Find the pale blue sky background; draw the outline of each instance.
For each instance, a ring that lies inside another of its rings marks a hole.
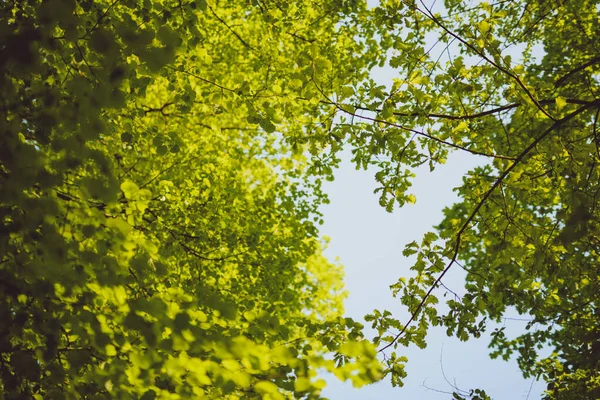
[[[332,203],[323,208],[325,222],[320,231],[332,239],[326,254],[332,259],[339,256],[346,272],[346,287],[350,293],[346,303],[346,314],[364,323],[363,316],[375,309],[387,309],[406,320],[407,314],[398,300],[394,299],[388,287],[400,277],[408,275],[412,260],[402,256],[403,245],[418,239],[441,220],[443,208],[458,200],[452,189],[460,184],[463,173],[483,161],[477,156],[454,153],[446,165],[430,173],[427,166],[418,170],[411,192],[417,196],[417,203],[389,213],[378,205],[378,196],[372,193],[376,186],[372,171],[356,171],[347,152],[334,180],[325,187]],[[424,385],[436,390],[453,391],[443,376],[440,358],[443,353],[443,368],[447,379],[461,389],[482,388],[495,399],[525,400],[530,390],[529,399],[538,399],[546,384],[523,379],[515,361],[490,360],[487,347],[489,336],[464,342],[447,337],[443,329],[433,329],[428,336],[428,347],[422,350],[415,347],[397,351],[409,357],[405,387],[393,388],[387,380],[357,390],[348,383],[342,383],[331,377],[322,395],[333,400],[344,399],[416,399],[433,400],[450,399],[451,395],[428,390]],[[461,268],[456,268],[443,280],[447,286],[460,293],[463,275]],[[507,334],[518,333],[526,322],[506,320]]]
[[[374,178],[375,171],[356,170],[347,151],[339,169],[335,173],[335,181],[326,184],[325,189],[331,200],[330,204],[322,208],[325,222],[320,231],[331,239],[326,255],[331,259],[339,257],[346,270],[346,287],[350,294],[346,302],[346,314],[370,327],[362,317],[376,309],[389,311],[406,322],[408,314],[399,301],[393,298],[389,286],[397,281],[399,277],[410,275],[412,260],[401,255],[404,245],[414,240],[420,241],[423,234],[441,221],[443,208],[452,204],[458,200],[452,189],[460,185],[463,175],[474,166],[484,164],[486,159],[466,153],[453,153],[446,164],[430,173],[427,165],[415,171],[417,175],[410,192],[416,195],[418,203],[387,213],[378,203],[378,196],[372,192],[377,187]],[[331,376],[327,378],[328,384],[322,394],[332,400],[360,399],[373,400],[385,399],[432,400],[452,399],[452,388],[446,380],[463,390],[482,388],[495,400],[531,400],[540,399],[546,383],[523,379],[516,361],[490,360],[488,353],[489,335],[463,342],[446,336],[444,329],[432,329],[427,338],[428,347],[423,350],[414,347],[396,350],[398,354],[407,356],[409,360],[406,369],[408,376],[403,387],[392,388],[389,379],[360,389],[353,388],[350,383],[342,383]],[[443,283],[458,294],[462,293],[464,271],[455,267],[446,276]],[[389,87],[396,74],[387,67],[373,73],[374,79]],[[505,322],[507,336],[514,336],[524,329],[526,322],[509,320]],[[518,47],[506,50],[517,61],[520,57]],[[367,329],[368,337],[374,336],[372,330]],[[519,317],[516,313],[505,317]]]

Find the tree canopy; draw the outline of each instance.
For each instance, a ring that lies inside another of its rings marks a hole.
[[[1,173],[2,228],[0,361],[1,393],[8,398],[252,398],[317,397],[325,382],[315,376],[319,367],[359,385],[379,379],[382,371],[372,344],[362,339],[361,325],[342,316],[341,266],[323,258],[323,244],[315,227],[320,218],[317,206],[326,199],[320,191],[322,171],[310,170],[303,149],[293,148],[281,138],[325,134],[324,115],[313,80],[339,86],[340,75],[355,83],[367,76],[360,57],[368,48],[352,40],[358,31],[337,2],[308,2],[289,5],[193,2],[85,1],[54,0],[41,2],[2,2],[1,91],[2,104]]]
[[[349,133],[357,163],[378,165],[382,205],[391,210],[394,204],[410,200],[406,192],[411,176],[409,168],[428,163],[432,169],[443,164],[449,151],[462,151],[487,160],[486,164],[467,173],[457,191],[461,201],[445,211],[445,219],[419,242],[408,243],[404,255],[417,255],[412,277],[403,277],[391,288],[412,314],[408,321],[400,321],[393,314],[377,311],[369,318],[381,334],[376,340],[382,350],[412,343],[425,347],[427,327],[439,324],[461,340],[479,336],[490,321],[500,322],[507,309],[531,317],[523,335],[507,338],[502,327],[492,330],[491,356],[508,359],[514,352],[525,377],[541,377],[548,382],[548,399],[596,398],[600,395],[599,256],[600,139],[597,128],[600,110],[599,83],[600,54],[596,43],[599,32],[599,8],[595,1],[470,3],[446,0],[444,7],[433,9],[421,1],[387,1],[374,11],[384,47],[390,49],[389,65],[399,71],[390,91],[363,86],[345,113],[365,122],[361,127],[341,128]],[[442,278],[452,267],[466,270],[465,295],[447,300],[448,312],[440,312],[436,305],[444,291]],[[547,357],[538,357],[538,351],[547,345],[553,352]],[[385,333],[391,327],[398,332],[391,337]],[[359,110],[370,110],[370,115],[362,115]]]
[[[491,356],[508,359],[515,352],[523,374],[548,381],[547,399],[597,398],[600,394],[600,273],[600,164],[599,114],[600,12],[594,1],[469,3],[450,0],[434,7],[419,1],[388,0],[371,8],[357,0],[251,1],[28,0],[0,3],[0,320],[0,392],[6,399],[199,398],[318,398],[325,382],[316,375],[321,368],[359,386],[385,378],[401,386],[406,361],[401,348],[412,344],[425,347],[428,327],[443,326],[462,341],[477,336],[511,309],[532,319],[519,337],[506,337],[502,328],[492,328]],[[417,255],[411,273],[390,286],[410,314],[408,321],[381,309],[366,317],[379,334],[372,341],[364,338],[361,324],[343,316],[342,267],[322,256],[325,241],[319,237],[320,205],[328,201],[321,189],[323,179],[332,179],[342,148],[350,148],[357,168],[375,167],[381,205],[389,211],[417,200],[409,191],[415,166],[442,167],[449,152],[465,152],[486,162],[464,176],[459,202],[446,210],[444,220],[420,240],[406,245],[405,256]],[[446,293],[442,279],[452,267],[466,270],[465,295],[448,297],[445,310],[436,305]],[[369,75],[376,65],[391,68],[397,77],[386,87]],[[553,349],[549,357],[537,355],[543,345]],[[483,390],[466,395],[485,398]]]

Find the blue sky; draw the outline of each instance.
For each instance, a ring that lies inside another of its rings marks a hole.
[[[375,188],[374,171],[355,170],[347,153],[335,175],[336,179],[324,186],[332,202],[323,208],[325,222],[321,229],[322,234],[331,237],[330,245],[325,254],[332,259],[339,257],[346,270],[346,287],[350,294],[346,302],[346,314],[364,323],[363,316],[375,309],[386,309],[405,320],[408,314],[392,296],[388,286],[409,273],[412,259],[401,256],[405,244],[418,239],[441,220],[443,208],[458,200],[452,189],[460,184],[463,174],[483,161],[479,157],[455,152],[445,165],[430,173],[427,166],[416,171],[417,175],[411,192],[417,196],[417,203],[388,213],[378,204],[378,196],[372,192]],[[430,400],[450,399],[451,395],[434,391],[453,391],[443,376],[461,389],[482,388],[496,400],[538,399],[546,384],[523,379],[515,361],[490,360],[487,347],[489,336],[464,342],[447,337],[443,329],[433,329],[428,336],[428,347],[423,350],[416,348],[401,349],[397,352],[409,357],[405,387],[393,388],[387,380],[359,389],[330,377],[323,395],[333,400],[344,399],[416,399]],[[460,293],[463,277],[461,269],[452,269],[444,283],[452,289]],[[516,334],[525,327],[525,321],[505,321],[507,334]]]
[[[378,196],[372,192],[376,187],[373,171],[356,170],[350,159],[349,151],[344,154],[340,168],[335,173],[335,181],[327,183],[324,189],[332,202],[322,208],[325,223],[321,228],[321,234],[330,237],[330,245],[325,254],[332,260],[338,256],[346,271],[346,287],[350,294],[345,304],[347,315],[365,324],[363,317],[375,309],[390,311],[401,320],[407,321],[408,314],[399,301],[393,298],[389,286],[397,281],[399,277],[409,275],[413,259],[402,256],[404,245],[415,240],[419,241],[424,233],[441,221],[443,208],[459,200],[452,189],[460,185],[463,175],[475,166],[483,164],[486,160],[467,153],[452,153],[446,164],[429,173],[428,165],[417,169],[411,192],[417,197],[417,203],[388,213],[378,204]],[[431,329],[427,339],[428,347],[423,350],[414,347],[397,350],[398,355],[408,356],[407,374],[404,387],[393,388],[388,379],[360,389],[355,389],[348,383],[341,383],[331,376],[327,377],[328,385],[322,395],[333,400],[369,399],[408,399],[439,400],[452,398],[452,384],[463,390],[482,388],[495,400],[539,400],[546,384],[523,378],[516,361],[490,360],[488,347],[489,335],[463,342],[446,336],[445,329]],[[446,276],[443,283],[458,294],[462,291],[464,274],[460,268],[454,268]],[[396,73],[388,67],[375,69],[372,75],[379,83],[389,87]],[[516,336],[524,329],[526,322],[507,319],[504,324],[507,336]],[[520,46],[515,46],[505,51],[516,60],[520,59]],[[520,317],[515,313],[504,317]],[[374,336],[368,328],[367,336]],[[372,7],[377,1],[368,1]],[[434,3],[438,12],[440,4]]]

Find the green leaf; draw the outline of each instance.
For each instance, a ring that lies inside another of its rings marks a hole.
[[[270,121],[266,119],[262,119],[259,123],[261,128],[267,133],[271,133],[275,132],[276,128],[274,124]]]
[[[133,198],[133,195],[139,191],[139,187],[133,182],[129,181],[124,181],[120,186],[120,187],[124,194],[127,199],[129,199]]]
[[[257,382],[254,386],[254,389],[257,393],[265,395],[265,394],[269,394],[278,393],[278,386],[273,383],[269,381],[263,381],[265,380]]]
[[[301,377],[297,378],[294,384],[294,390],[297,392],[305,392],[311,389],[311,383],[309,378],[304,377]]]
[[[117,351],[114,345],[110,344],[108,344],[107,346],[106,344],[105,351],[107,356],[112,357],[117,355]]]
[[[155,391],[151,389],[149,390],[147,390],[140,398],[140,400],[152,400],[156,399],[157,396]]]
[[[130,143],[132,141],[133,137],[131,134],[132,133],[124,132],[125,133],[121,134],[121,140],[125,143]]]

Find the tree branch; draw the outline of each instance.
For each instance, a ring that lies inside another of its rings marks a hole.
[[[435,113],[425,113],[415,112],[409,113],[393,112],[393,115],[401,117],[421,117],[454,120],[467,120],[480,118],[512,109],[516,108],[522,105],[521,101],[509,104],[472,114],[458,115]],[[597,100],[585,100],[570,98],[564,100],[569,104],[586,105],[594,103]],[[362,106],[352,106],[359,110],[375,112],[382,112],[382,109],[373,109]],[[543,105],[555,104],[556,99],[546,99],[538,101]],[[324,102],[323,103],[331,105],[337,105],[333,102]]]
[[[88,30],[86,32],[83,36],[78,39],[79,40],[85,39],[89,34],[95,30],[102,21],[108,14],[110,11],[116,4],[119,0],[114,0],[107,8],[97,19],[94,25]]]
[[[417,307],[412,313],[407,323],[399,333],[395,336],[391,342],[378,350],[379,353],[392,346],[406,331],[423,307],[426,301],[445,275],[457,260],[460,247],[461,237],[468,228],[481,208],[495,190],[512,171],[528,156],[532,149],[556,129],[588,109],[596,103],[600,106],[600,99],[595,102],[582,107],[562,118],[556,121],[527,146],[514,160],[512,164],[499,176],[491,187],[477,204],[461,227],[457,234],[452,257],[447,265],[431,286]]]
[[[588,67],[598,63],[600,63],[600,56],[596,56],[591,59],[585,63],[575,68],[567,73],[561,77],[554,83],[554,87],[557,88],[563,85],[570,78],[577,73],[587,68]]]
[[[157,108],[153,107],[145,106],[142,106],[146,108],[146,110],[144,110],[144,115],[147,115],[149,113],[156,112],[160,112],[163,116],[167,116],[172,115],[163,111],[168,107],[175,104],[172,102],[168,102],[166,103],[160,107]]]
[[[491,65],[511,78],[521,87],[527,96],[537,107],[542,113],[555,122],[557,120],[546,111],[532,94],[530,91],[516,74],[503,67],[486,56],[482,51],[478,50],[475,46],[447,28],[431,11],[421,0],[421,3],[427,12],[424,12],[419,8],[415,6],[416,10],[420,12],[428,18],[448,34],[463,44],[480,57]]]
[[[234,30],[222,19],[218,16],[218,15],[210,5],[211,4],[207,4],[207,5],[211,12],[217,19],[220,22],[231,32],[236,36],[236,37],[244,46],[245,47],[252,51],[256,50],[251,46]]]
[[[395,127],[429,139],[448,146],[454,148],[468,152],[475,155],[478,155],[487,157],[500,159],[515,160],[515,158],[510,156],[498,155],[486,153],[481,152],[464,147],[451,142],[445,141],[434,136],[428,134],[424,132],[400,125],[392,122],[357,114],[344,109],[334,103],[336,107],[341,111],[346,113],[356,118],[366,120],[377,123],[381,123],[386,125]]]
[[[232,89],[228,88],[217,83],[204,78],[199,76],[199,75],[193,73],[186,70],[180,70],[173,67],[167,65],[166,68],[170,69],[176,72],[181,72],[204,82],[215,86],[221,89],[222,90],[228,91],[234,93],[236,93],[236,91]]]

